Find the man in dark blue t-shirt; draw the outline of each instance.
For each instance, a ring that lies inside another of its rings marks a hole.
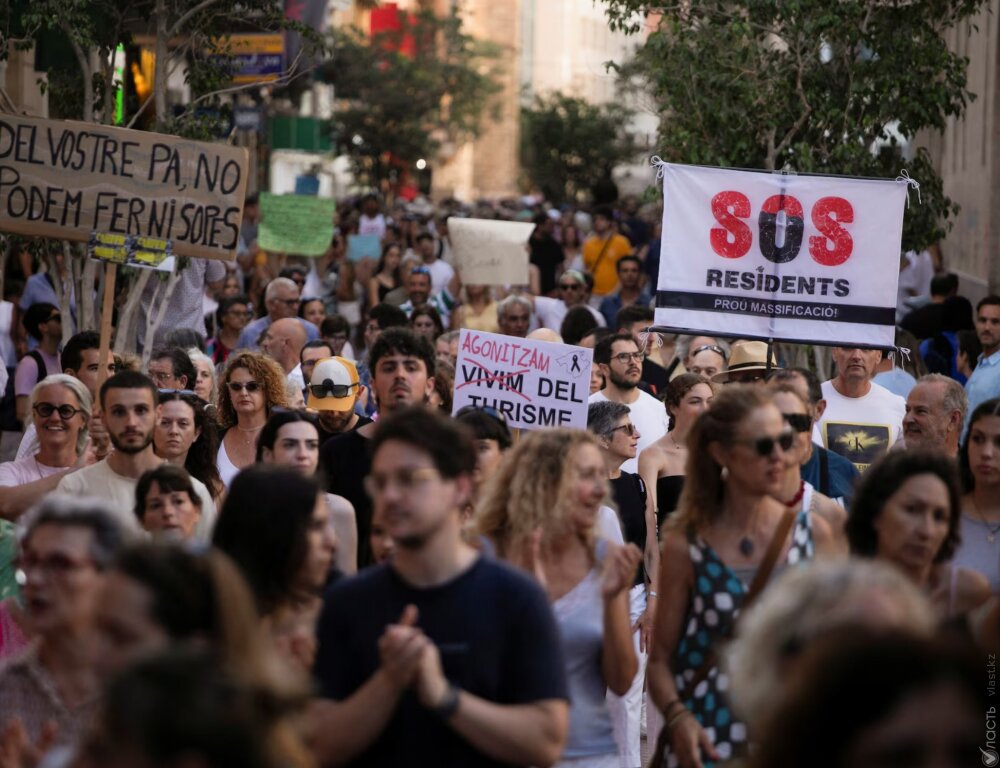
[[[459,511],[470,498],[475,455],[471,438],[461,426],[428,409],[409,408],[378,422],[371,442],[372,464],[366,483],[377,515],[396,544],[393,561],[363,571],[329,590],[319,622],[315,674],[325,700],[316,705],[314,725],[319,762],[365,766],[424,765],[439,767],[550,765],[561,757],[568,726],[567,686],[556,626],[545,594],[529,576],[483,556],[462,541]]]

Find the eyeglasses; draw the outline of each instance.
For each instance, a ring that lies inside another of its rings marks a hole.
[[[794,443],[794,432],[789,430],[781,432],[777,437],[763,437],[754,439],[738,440],[734,441],[752,447],[760,457],[769,457],[773,452],[776,445],[784,452],[790,451]]]
[[[310,384],[308,388],[310,393],[317,398],[333,397],[336,398],[345,398],[351,395],[353,389],[360,385],[352,383],[348,385],[334,384],[331,380],[327,379],[321,384]]]
[[[796,413],[782,413],[784,419],[795,432],[800,433],[810,432],[812,428],[812,420],[809,415]]]
[[[396,472],[385,475],[377,474],[371,474],[364,479],[364,487],[369,496],[373,498],[384,493],[391,484],[395,484],[401,492],[406,493],[414,491],[419,485],[439,477],[439,472],[435,469],[430,467],[402,469]]]
[[[644,353],[640,352],[631,353],[623,352],[613,355],[611,359],[621,364],[626,364],[631,361],[638,362],[642,362],[644,359]]]
[[[50,316],[49,317],[46,321],[47,322],[53,322],[51,321],[61,322],[61,315],[57,313]]]
[[[703,351],[713,351],[725,360],[728,358],[727,354],[722,348],[717,345],[703,345],[689,352],[689,356],[692,357]]]
[[[42,418],[49,418],[53,413],[58,412],[59,418],[64,421],[70,420],[78,413],[84,413],[83,409],[74,408],[67,404],[56,406],[50,403],[43,402],[34,404],[33,408],[38,415]]]
[[[32,572],[44,572],[46,576],[65,579],[73,572],[95,564],[91,558],[76,559],[62,553],[56,553],[46,557],[41,557],[30,554],[22,555],[14,561],[17,582],[23,586],[27,580],[27,573]]]
[[[256,381],[243,382],[229,381],[228,385],[231,391],[235,393],[241,393],[244,389],[249,393],[254,393],[261,389],[261,385]]]
[[[430,276],[431,274],[430,270],[425,266],[418,266],[411,269],[411,274],[426,275]]]
[[[567,291],[572,290],[577,290],[583,287],[579,284],[574,282],[575,283],[559,283],[559,290]]]
[[[161,384],[166,381],[171,380],[176,378],[174,373],[172,372],[148,370],[148,377],[158,384]]]
[[[628,436],[633,437],[637,434],[637,430],[634,424],[629,423],[615,427],[610,430],[612,433],[619,430],[622,430],[626,432]]]
[[[235,317],[252,317],[252,312],[248,310],[229,309],[226,314],[231,315]]]
[[[301,299],[297,298],[289,299],[282,299],[276,298],[272,300],[276,301],[275,302],[284,304],[289,307],[293,307],[298,305],[301,303]]]
[[[195,391],[188,389],[159,388],[158,393],[161,397],[174,395],[181,396],[186,396],[199,397]]]

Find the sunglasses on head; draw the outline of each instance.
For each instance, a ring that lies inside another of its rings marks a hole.
[[[772,454],[776,445],[780,447],[783,452],[789,451],[792,447],[794,443],[794,432],[790,431],[784,431],[776,437],[765,437],[741,441],[755,450],[754,451],[761,457],[767,457]]]
[[[809,432],[812,427],[812,420],[807,414],[789,413],[782,413],[784,419],[795,432],[802,433]]]
[[[501,413],[491,406],[469,406],[465,406],[460,409],[454,414],[454,418],[458,418],[469,413],[479,412],[483,413],[506,426],[506,418]]]
[[[245,389],[249,393],[254,393],[261,389],[261,385],[255,381],[241,382],[229,381],[228,385],[231,391],[237,393],[241,392]]]
[[[314,397],[319,398],[331,397],[338,398],[345,398],[351,395],[354,388],[359,385],[353,383],[348,385],[334,384],[331,380],[327,379],[321,384],[311,384],[308,388],[310,392]]]

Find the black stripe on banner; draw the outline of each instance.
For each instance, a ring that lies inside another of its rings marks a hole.
[[[697,292],[661,290],[657,293],[656,307],[736,314],[775,318],[785,318],[799,320],[815,320],[887,326],[895,325],[895,308],[875,307],[812,301],[795,301],[780,299],[760,299],[733,295],[707,294]]]

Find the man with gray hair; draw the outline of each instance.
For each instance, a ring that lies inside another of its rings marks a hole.
[[[258,338],[276,321],[285,318],[295,318],[304,326],[309,342],[320,338],[319,330],[314,324],[297,316],[301,302],[299,286],[291,279],[279,276],[269,283],[265,291],[265,306],[267,314],[250,323],[243,329],[237,342],[236,349],[258,350]]]
[[[530,300],[520,295],[511,294],[497,304],[497,322],[500,333],[520,338],[525,338],[529,332],[532,316],[532,305]]]
[[[107,568],[122,544],[122,531],[113,514],[98,499],[82,499],[52,494],[26,515],[18,567],[21,579],[23,603],[34,633],[33,642],[0,669],[0,729],[7,729],[15,718],[20,718],[31,744],[37,743],[49,723],[54,723],[56,745],[70,745],[77,741],[96,713],[100,688],[90,651],[95,639],[95,613]]]
[[[906,448],[920,447],[939,452],[943,452],[952,457],[957,457],[960,437],[968,407],[967,395],[963,387],[954,380],[941,374],[929,374],[920,378],[907,397],[903,422],[903,435]]]

